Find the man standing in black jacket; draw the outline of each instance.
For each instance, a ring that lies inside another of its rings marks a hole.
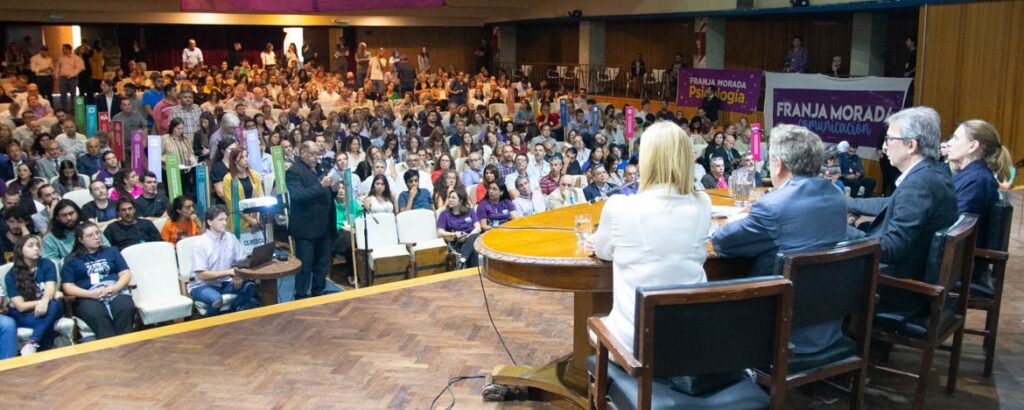
[[[295,280],[295,299],[322,295],[326,286],[326,276],[330,267],[332,244],[336,215],[333,205],[333,191],[337,190],[329,176],[316,174],[318,149],[312,141],[302,142],[298,149],[298,156],[300,160],[287,170],[285,179],[291,200],[289,231],[295,242],[295,255],[302,263],[302,267]]]
[[[406,91],[413,91],[416,78],[416,72],[415,68],[408,60],[407,56],[402,56],[399,64],[396,65],[396,69],[399,80],[399,90],[403,97]]]

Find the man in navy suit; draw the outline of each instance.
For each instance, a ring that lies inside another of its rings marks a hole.
[[[753,205],[747,217],[723,226],[714,233],[711,240],[715,251],[722,257],[755,257],[753,272],[756,276],[774,274],[774,267],[778,253],[789,253],[832,245],[845,240],[847,235],[846,224],[847,208],[842,194],[828,180],[817,177],[823,158],[823,150],[820,138],[807,128],[790,125],[778,125],[771,132],[769,165],[772,182],[776,188]],[[842,321],[806,326],[792,331],[791,339],[796,353],[816,353],[835,343],[842,335]]]
[[[936,232],[947,228],[955,222],[958,216],[957,198],[948,169],[939,161],[940,131],[940,117],[934,109],[926,107],[914,107],[897,112],[886,120],[888,127],[884,149],[891,163],[903,173],[896,181],[896,189],[889,198],[860,198],[848,200],[847,204],[851,213],[876,217],[866,229],[867,236],[879,239],[882,253],[880,271],[891,276],[924,281],[931,239]],[[875,312],[911,315],[927,303],[926,296],[879,285],[880,300]],[[851,234],[865,234],[850,228]]]
[[[617,185],[607,182],[608,178],[607,172],[603,166],[595,166],[590,170],[592,181],[590,184],[583,189],[585,197],[589,203],[598,199],[607,198],[609,192],[617,187]]]
[[[330,267],[332,244],[334,233],[336,215],[333,204],[333,193],[332,189],[336,190],[329,176],[316,174],[317,154],[318,150],[314,142],[308,141],[299,145],[299,161],[287,170],[285,178],[291,201],[289,231],[294,240],[296,257],[302,262],[302,267],[295,280],[295,299],[322,295],[326,286],[326,275]]]

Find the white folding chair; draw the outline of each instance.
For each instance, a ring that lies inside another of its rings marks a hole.
[[[199,237],[190,237],[179,240],[176,244],[176,252],[178,264],[178,270],[179,280],[182,284],[181,291],[184,296],[188,297],[184,284],[190,280],[192,269],[192,255],[195,244]],[[221,311],[227,311],[230,307],[237,294],[222,294],[223,303]],[[205,316],[209,308],[206,304],[200,301],[193,301],[194,306],[200,314]]]
[[[460,157],[462,158],[457,158],[455,161],[455,171],[461,174],[464,171],[466,162],[467,162],[468,158],[469,157]]]
[[[374,213],[370,218],[362,217],[355,220],[355,232],[357,249],[363,256],[368,259],[371,271],[367,276],[371,286],[377,278],[409,277],[409,269],[410,255],[405,245],[399,243],[397,232],[395,215],[387,213]],[[368,237],[364,237],[364,231]]]
[[[506,117],[508,113],[508,108],[506,104],[502,103],[495,103],[488,106],[488,116],[492,116],[497,113],[501,115],[502,117]]]
[[[63,197],[63,199],[67,199],[73,202],[81,208],[82,207],[93,200],[89,191],[87,190],[77,190],[66,193]]]
[[[146,242],[123,249],[122,254],[131,272],[132,280],[136,287],[132,295],[143,324],[148,325],[189,317],[192,312],[192,300],[180,294],[180,286],[177,279],[178,272],[174,246],[167,242]]]
[[[438,237],[434,212],[424,209],[415,209],[400,213],[397,217],[398,237],[399,241],[407,246],[412,256],[415,276],[425,276],[440,273],[447,271],[448,248],[444,239]]]
[[[60,335],[65,336],[68,340],[73,342],[74,326],[74,320],[63,317],[57,320],[54,325],[54,330]],[[26,328],[18,327],[16,331],[19,350],[31,337],[33,332],[31,328]],[[6,296],[5,281],[3,280],[13,267],[13,262],[0,266],[0,293]],[[60,293],[60,277],[58,272],[57,281],[57,292]]]
[[[467,197],[469,200],[470,204],[475,204],[476,202],[476,193],[479,184],[473,184],[471,185],[466,187]]]

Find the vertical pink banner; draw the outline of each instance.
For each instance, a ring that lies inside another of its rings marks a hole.
[[[112,129],[110,137],[108,140],[108,145],[117,158],[120,163],[124,162],[126,158],[125,151],[125,143],[123,121],[116,120],[112,122],[111,129]]]
[[[761,144],[762,132],[760,123],[755,123],[751,125],[752,132],[751,133],[751,152],[754,161],[761,161]]]
[[[635,112],[634,107],[628,105],[625,109],[625,134],[627,141],[633,138],[635,131],[634,129],[635,125]]]
[[[131,135],[131,169],[135,170],[137,174],[142,174],[145,169],[144,152],[144,134],[142,130],[134,130]]]

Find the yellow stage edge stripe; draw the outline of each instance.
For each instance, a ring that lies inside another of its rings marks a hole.
[[[319,297],[290,302],[207,318],[199,319],[135,332],[110,338],[39,352],[30,356],[9,358],[0,361],[0,372],[85,353],[108,349],[144,341],[256,318],[347,300],[456,279],[475,275],[479,272],[476,267],[461,270],[346,291]]]

